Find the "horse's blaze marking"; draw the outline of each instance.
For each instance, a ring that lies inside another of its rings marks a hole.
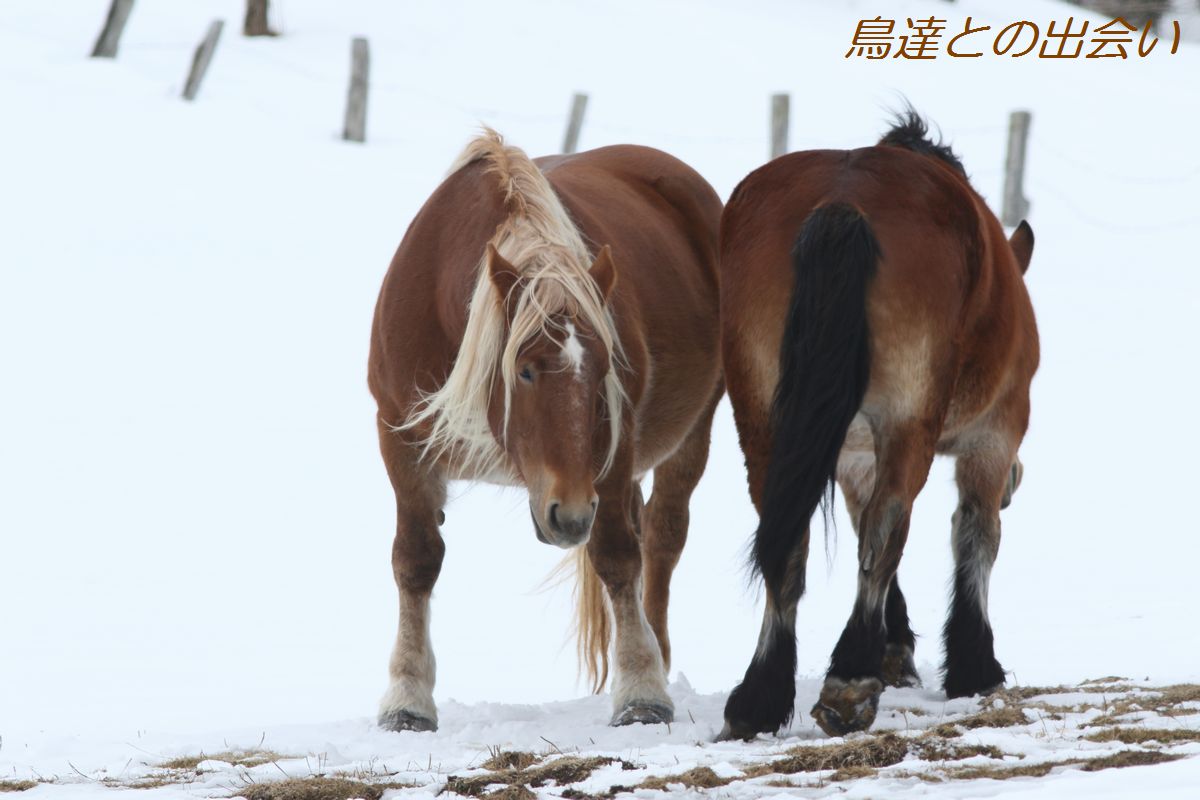
[[[577,378],[581,378],[584,359],[584,350],[578,339],[576,328],[572,322],[566,322],[567,335],[562,344],[562,351],[566,360],[573,370]]]

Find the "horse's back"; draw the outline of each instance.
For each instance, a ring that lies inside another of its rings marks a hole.
[[[637,407],[638,470],[648,469],[669,455],[704,407],[695,398],[708,398],[720,386],[718,238],[722,201],[705,179],[682,161],[656,149],[634,145],[615,145],[575,154],[535,159],[589,242],[596,247],[611,245],[617,276],[613,307],[626,355],[636,376],[631,387]]]

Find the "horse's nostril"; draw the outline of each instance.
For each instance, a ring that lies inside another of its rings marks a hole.
[[[550,504],[548,516],[551,527],[555,530],[558,531],[560,527],[557,511],[558,513],[559,503],[555,502]]]

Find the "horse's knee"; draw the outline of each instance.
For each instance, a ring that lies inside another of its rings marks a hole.
[[[445,553],[445,542],[435,526],[431,531],[427,527],[403,523],[399,525],[393,544],[392,555],[393,572],[397,585],[403,590],[417,594],[427,594],[431,592],[439,576]]]
[[[644,513],[642,548],[645,555],[669,562],[673,566],[684,548],[686,541],[690,517],[687,505],[659,503],[653,496]]]

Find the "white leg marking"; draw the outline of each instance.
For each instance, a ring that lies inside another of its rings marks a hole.
[[[771,648],[777,629],[781,627],[794,629],[795,625],[796,610],[794,606],[785,610],[784,614],[778,614],[769,600],[764,609],[762,624],[755,653],[754,660],[760,663],[765,661]]]
[[[437,722],[437,712],[432,695],[436,674],[436,665],[429,634],[429,595],[417,596],[400,591],[400,619],[397,638],[389,665],[390,684],[381,702],[380,715],[403,711]]]
[[[990,576],[994,561],[992,538],[987,536],[986,521],[981,519],[965,519],[961,508],[955,512],[953,519],[953,537],[955,545],[957,568],[965,575],[968,585],[967,590],[973,594],[980,613],[984,621],[989,621],[988,612],[988,604]]]
[[[657,640],[647,620],[641,602],[641,582],[639,578],[635,587],[626,590],[612,598],[615,626],[616,667],[613,692],[614,713],[619,713],[632,702],[646,702],[665,706],[673,710],[673,703],[667,692],[666,672]]]

